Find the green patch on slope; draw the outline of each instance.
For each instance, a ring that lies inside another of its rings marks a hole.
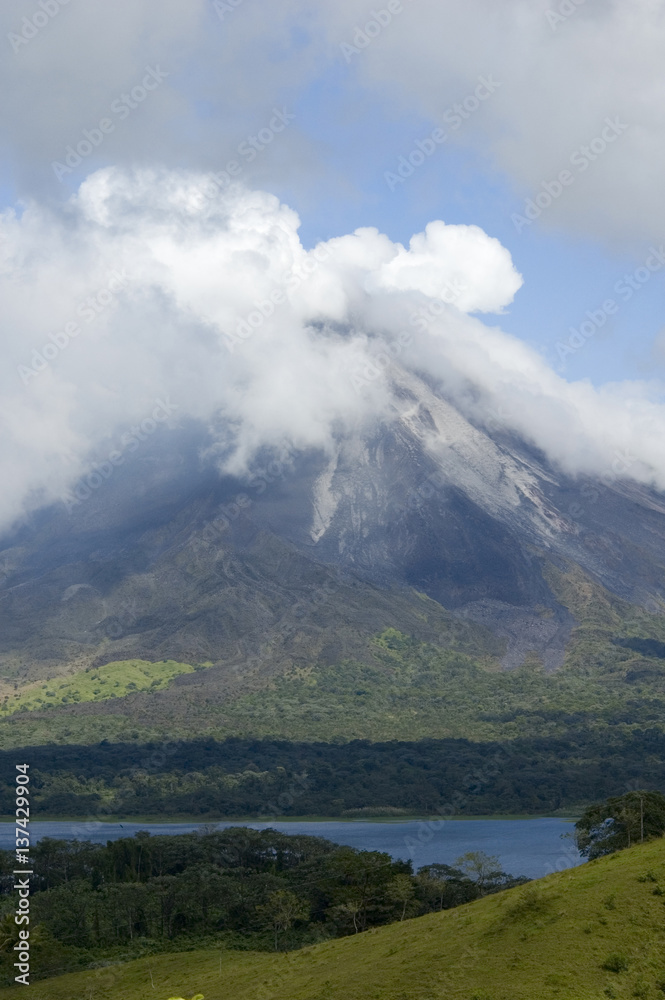
[[[665,843],[662,839],[442,913],[433,914],[285,954],[253,953],[213,950],[162,955],[34,983],[30,988],[31,1000],[154,1000],[203,994],[206,1000],[259,1000],[531,1000],[603,1000],[607,998],[661,1000],[665,992]],[[0,997],[15,1000],[24,995],[23,986],[0,990]]]
[[[143,660],[114,661],[97,668],[89,668],[71,675],[29,685],[6,696],[0,706],[0,712],[6,716],[21,711],[41,711],[84,702],[98,702],[113,698],[123,697],[137,691],[159,691],[165,689],[177,675],[194,672],[194,666],[170,660],[151,662]]]
[[[578,625],[573,630],[566,652],[566,664],[579,670],[611,667],[615,663],[621,663],[614,640],[638,637],[665,642],[665,603],[660,607],[657,613],[652,613],[641,607],[628,603],[597,584],[578,567],[571,564],[565,572],[551,564],[546,564],[543,575],[555,596],[576,618]]]

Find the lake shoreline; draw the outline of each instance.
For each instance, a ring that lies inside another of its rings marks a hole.
[[[195,824],[201,826],[223,823],[315,823],[372,823],[385,824],[438,821],[442,822],[475,821],[518,821],[544,819],[559,819],[565,822],[574,822],[582,815],[577,812],[568,814],[554,814],[550,813],[524,814],[457,815],[443,817],[437,814],[408,814],[397,816],[329,816],[325,815],[275,816],[268,818],[257,816],[186,816],[144,815],[132,816],[109,814],[102,821],[93,816],[51,815],[43,816],[36,813],[31,816],[31,822],[65,822],[75,824],[95,823],[112,825],[144,823],[148,824],[189,825]],[[12,814],[5,816],[0,815],[0,823],[14,824],[15,818]]]
[[[125,818],[115,822],[92,817],[63,821],[33,819],[30,829],[30,843],[35,846],[46,838],[58,841],[86,841],[99,845],[118,840],[132,841],[137,835],[178,838],[193,833],[192,841],[212,832],[231,842],[238,836],[243,840],[245,830],[274,831],[289,836],[317,838],[360,851],[372,851],[390,855],[395,860],[411,861],[414,871],[431,864],[455,865],[458,859],[469,852],[477,851],[498,859],[500,869],[512,876],[538,877],[558,869],[577,866],[582,860],[574,844],[574,820],[555,817],[470,819],[459,816],[452,821],[439,816],[397,820],[393,817],[369,820],[352,818],[339,819],[280,820],[274,816],[264,820],[226,818],[219,822],[201,821],[200,817],[189,823],[152,823],[140,819],[131,823]],[[0,848],[13,851],[16,830],[13,823],[0,823]],[[236,827],[238,834],[222,833]]]

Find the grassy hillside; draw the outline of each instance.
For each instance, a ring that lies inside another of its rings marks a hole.
[[[636,997],[657,1000],[665,995],[665,841],[659,840],[441,914],[434,914],[284,955],[210,951],[154,956],[129,963],[34,983],[29,991],[33,1000],[160,1000],[202,992],[207,1000],[446,1000],[595,1000]],[[22,986],[0,991],[3,1000],[19,1000]]]

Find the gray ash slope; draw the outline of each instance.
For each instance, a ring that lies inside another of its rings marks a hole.
[[[269,458],[247,482],[221,476],[198,459],[206,434],[194,425],[152,436],[86,500],[67,510],[63,504],[42,511],[0,544],[0,661],[4,676],[38,676],[58,666],[139,657],[216,663],[221,682],[253,673],[280,671],[290,664],[362,656],[368,638],[389,625],[434,642],[442,635],[468,649],[503,654],[505,666],[516,666],[534,649],[550,669],[559,665],[575,619],[556,599],[543,572],[546,563],[577,566],[610,591],[633,604],[662,608],[665,573],[665,497],[627,480],[575,480],[560,473],[529,446],[498,428],[490,432],[473,424],[423,380],[402,370],[392,372],[397,403],[394,416],[368,436],[340,440],[334,456],[302,455],[286,466]],[[420,593],[430,597],[425,615]]]

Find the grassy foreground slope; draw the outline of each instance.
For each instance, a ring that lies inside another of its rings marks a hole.
[[[283,955],[204,951],[155,956],[131,963],[34,983],[30,990],[31,1000],[166,1000],[170,996],[190,997],[200,991],[207,1000],[466,1000],[601,1000],[607,997],[657,1000],[665,995],[665,840],[661,839],[443,913],[430,915]],[[0,991],[3,1000],[23,996],[21,986]]]

